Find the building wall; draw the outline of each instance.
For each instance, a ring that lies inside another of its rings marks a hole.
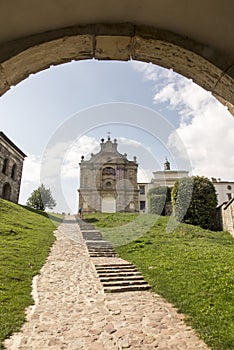
[[[232,235],[233,237],[234,235],[234,198],[227,203],[227,204],[222,206],[221,211],[222,209],[222,216],[223,230],[230,232]]]
[[[221,179],[215,180],[217,179],[212,178],[212,181],[215,188],[217,194],[218,204],[219,205],[220,205],[225,202],[227,202],[234,197],[234,182],[224,181],[219,180]]]
[[[148,212],[148,200],[147,195],[150,189],[155,188],[160,186],[164,186],[173,187],[176,181],[184,177],[188,177],[188,171],[180,170],[170,170],[170,163],[167,161],[168,162],[163,165],[167,164],[167,165],[169,169],[168,170],[160,171],[153,172],[154,177],[152,179],[150,183],[138,183],[139,193],[139,204],[140,212]],[[167,213],[171,212],[171,205],[168,204],[167,209]],[[144,209],[142,209],[143,203],[145,203],[145,205]],[[144,192],[143,190],[144,187]]]
[[[18,203],[20,189],[22,173],[23,166],[24,156],[20,153],[0,135],[0,197],[9,200],[13,202]]]
[[[166,170],[162,171],[159,171],[153,172],[154,177],[153,177],[152,181],[151,181],[154,187],[163,186],[173,187],[175,182],[181,178],[186,177],[188,177],[188,171],[180,170]]]

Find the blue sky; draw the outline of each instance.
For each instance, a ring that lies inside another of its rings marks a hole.
[[[31,76],[13,88],[0,98],[1,130],[17,144],[28,156],[25,162],[21,189],[20,202],[24,203],[32,191],[42,182],[51,188],[58,203],[56,211],[77,212],[77,188],[79,184],[79,162],[82,154],[87,160],[91,152],[98,152],[100,139],[107,138],[108,130],[113,138],[118,138],[120,153],[127,153],[130,159],[136,154],[139,165],[139,181],[150,181],[152,172],[161,168],[166,155],[169,159],[173,168],[189,170],[193,174],[217,177],[228,180],[233,180],[234,157],[232,152],[234,136],[234,119],[221,104],[208,93],[193,83],[170,70],[149,64],[138,62],[107,62],[90,60],[60,65]]]

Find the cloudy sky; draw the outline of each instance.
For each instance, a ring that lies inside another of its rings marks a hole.
[[[161,169],[166,155],[170,161],[172,168],[189,170],[191,174],[220,178],[224,180],[234,180],[234,157],[233,153],[234,133],[234,119],[222,105],[207,92],[192,82],[169,70],[156,66],[139,62],[100,62],[91,60],[60,65],[31,76],[6,93],[0,100],[1,130],[29,156],[25,160],[20,200],[23,205],[31,192],[42,182],[51,189],[58,204],[55,211],[77,212],[77,189],[79,185],[79,162],[82,154],[88,160],[91,153],[99,152],[100,138],[106,139],[109,131],[112,139],[117,138],[120,152],[127,153],[130,160],[136,155],[139,165],[139,181],[150,181],[153,171]]]

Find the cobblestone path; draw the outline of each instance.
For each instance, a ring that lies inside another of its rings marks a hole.
[[[21,332],[14,335],[5,342],[6,349],[13,350],[77,350],[81,349],[92,350],[150,349],[167,350],[190,350],[209,349],[204,343],[200,341],[192,329],[186,326],[183,320],[183,316],[177,313],[173,307],[159,296],[148,291],[104,294],[94,266],[96,264],[123,262],[120,258],[90,258],[78,227],[73,217],[69,217],[59,228],[56,234],[57,239],[46,262],[39,275],[33,279],[33,295],[36,303],[27,310],[27,321],[23,326]]]

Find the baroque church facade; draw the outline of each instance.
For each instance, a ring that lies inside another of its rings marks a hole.
[[[101,150],[96,154],[91,154],[91,158],[89,160],[85,160],[83,155],[81,158],[80,167],[80,187],[78,191],[79,193],[79,207],[81,207],[84,213],[91,212],[139,212],[139,192],[137,180],[138,165],[135,156],[133,160],[127,160],[127,154],[120,154],[117,149],[118,146],[116,138],[112,141],[109,136],[107,140],[102,139],[100,144]]]
[[[189,172],[185,170],[172,170],[170,164],[166,157],[163,170],[158,170],[154,172],[151,181],[146,183],[137,183],[138,164],[135,156],[133,160],[128,160],[126,154],[119,153],[117,149],[118,146],[116,138],[112,141],[109,136],[107,140],[101,139],[100,152],[96,154],[91,154],[90,160],[85,160],[83,155],[80,164],[80,176],[79,201],[79,207],[82,207],[83,212],[148,212],[148,192],[152,189],[161,186],[167,186],[172,188],[177,180],[189,176]],[[217,194],[218,200],[218,204],[226,203],[230,200],[234,198],[234,182],[223,181],[212,178]]]
[[[22,173],[24,158],[27,156],[2,132],[0,132],[0,198],[2,198],[13,202],[18,203],[21,181]]]

